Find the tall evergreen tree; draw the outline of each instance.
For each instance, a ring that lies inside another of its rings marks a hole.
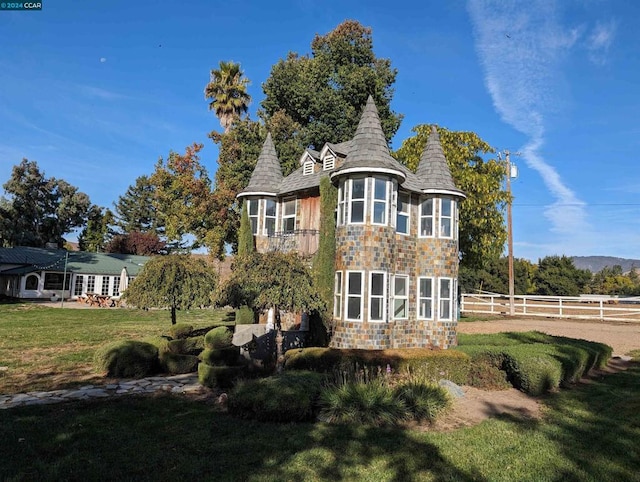
[[[157,235],[161,235],[163,231],[163,223],[160,212],[156,208],[154,203],[155,189],[148,176],[142,175],[135,180],[135,184],[128,187],[124,195],[120,196],[115,204],[116,220],[116,224],[120,231],[125,234],[133,232],[152,232]]]
[[[80,251],[100,252],[104,251],[106,245],[114,234],[112,228],[114,221],[113,213],[107,208],[102,208],[93,204],[89,210],[86,226],[81,232],[78,239]]]
[[[251,224],[247,208],[247,203],[245,202],[242,207],[240,226],[238,236],[238,255],[241,256],[250,254],[255,251],[254,240]]]

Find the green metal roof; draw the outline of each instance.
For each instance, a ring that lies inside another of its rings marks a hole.
[[[130,276],[136,276],[142,267],[150,258],[146,256],[106,253],[97,253],[74,251],[67,251],[60,249],[48,249],[28,247],[17,247],[13,248],[0,248],[0,274],[22,274],[35,271],[53,271],[60,272],[64,270],[66,256],[68,252],[67,271],[82,274],[119,275],[125,266]],[[2,265],[21,265],[7,270],[2,270]]]

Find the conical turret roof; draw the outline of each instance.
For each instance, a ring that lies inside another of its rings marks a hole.
[[[248,186],[239,193],[237,197],[252,195],[268,195],[275,196],[279,191],[283,178],[281,167],[270,132],[268,133],[250,180]]]
[[[344,164],[332,174],[332,178],[351,172],[383,172],[394,175],[404,180],[405,175],[398,162],[391,156],[373,98],[369,96],[347,154]]]
[[[432,126],[431,132],[424,150],[421,157],[416,173],[420,183],[421,188],[423,192],[444,193],[452,194],[462,197],[466,197],[464,193],[456,187],[454,182],[445,157],[437,130],[436,126]]]

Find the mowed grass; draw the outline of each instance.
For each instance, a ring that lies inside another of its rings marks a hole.
[[[7,368],[0,372],[0,394],[16,393],[38,390],[52,390],[90,383],[99,383],[104,381],[93,365],[93,357],[96,348],[110,341],[132,339],[141,340],[150,336],[157,336],[168,333],[171,326],[169,311],[160,310],[149,311],[114,308],[81,309],[44,307],[33,303],[17,303],[13,304],[0,304],[0,366]],[[186,322],[197,328],[208,326],[216,322],[233,320],[233,312],[228,310],[191,310],[178,312],[178,322]]]
[[[328,481],[339,480],[404,481],[640,481],[640,365],[636,364],[626,371],[605,376],[544,397],[544,417],[539,421],[509,415],[490,419],[476,426],[445,433],[432,432],[427,428],[378,428],[350,425],[260,423],[236,419],[216,409],[214,404],[176,396],[135,397],[0,410],[0,480],[20,481],[43,480],[234,480],[259,481],[290,480]],[[166,333],[170,326],[168,313],[121,310],[70,310],[48,309],[31,305],[0,305],[0,364],[27,370],[41,368],[44,362],[20,362],[22,354],[43,351],[51,355],[49,381],[54,373],[62,376],[63,367],[91,366],[93,347],[115,339],[144,337]],[[178,320],[202,327],[229,317],[227,312],[197,311],[179,314]]]

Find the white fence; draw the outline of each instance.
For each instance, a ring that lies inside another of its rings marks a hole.
[[[584,295],[577,297],[533,296],[514,296],[515,316],[581,319],[626,322],[640,322],[640,297],[626,298],[618,298]],[[460,308],[462,313],[469,314],[509,315],[509,296],[501,294],[484,293],[482,294],[462,294]]]

